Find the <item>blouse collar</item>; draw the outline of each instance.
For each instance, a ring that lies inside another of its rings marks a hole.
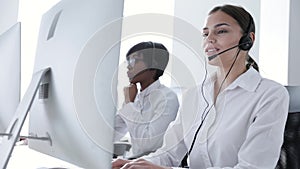
[[[256,90],[262,78],[260,74],[254,68],[250,67],[247,71],[239,76],[232,84],[228,86],[228,90],[233,89],[237,87],[240,87],[248,91],[253,92]]]
[[[246,72],[242,74],[228,86],[225,90],[230,90],[234,89],[238,87],[240,87],[248,91],[253,92],[255,91],[259,84],[262,79],[261,75],[253,68],[251,66]],[[210,79],[210,80],[208,84],[210,84],[213,86],[214,83],[216,79],[216,73],[214,73]]]

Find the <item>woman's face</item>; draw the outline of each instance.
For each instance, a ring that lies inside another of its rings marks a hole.
[[[207,17],[206,22],[203,29],[203,47],[204,51],[207,56],[211,56],[237,45],[239,41],[242,36],[242,30],[236,20],[227,14],[221,11],[217,11]],[[219,65],[226,66],[231,65],[231,64],[235,57],[238,49],[238,47],[224,53],[213,59],[208,64],[216,65],[221,66]]]

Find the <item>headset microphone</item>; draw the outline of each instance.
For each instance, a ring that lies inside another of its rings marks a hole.
[[[210,61],[220,55],[224,53],[237,47],[238,47],[242,50],[248,50],[252,47],[252,43],[251,39],[245,42],[241,41],[240,42],[239,44],[229,48],[223,51],[208,57],[209,62]],[[243,40],[242,38],[241,40]]]
[[[237,47],[241,45],[239,44],[237,45],[236,45],[227,49],[223,51],[208,57],[209,62],[210,61],[220,55],[224,53]]]

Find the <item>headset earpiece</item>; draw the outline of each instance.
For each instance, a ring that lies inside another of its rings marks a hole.
[[[241,37],[240,41],[239,42],[239,49],[246,51],[250,50],[250,48],[251,48],[253,44],[252,40],[250,36],[250,33],[247,34]]]
[[[246,51],[250,50],[253,45],[253,42],[250,36],[251,29],[252,23],[253,25],[253,20],[251,16],[249,15],[250,18],[249,23],[247,27],[247,31],[246,32],[241,38],[239,42],[239,49]]]

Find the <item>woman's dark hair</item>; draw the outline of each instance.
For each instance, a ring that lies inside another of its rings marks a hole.
[[[143,56],[143,61],[150,70],[156,70],[156,74],[155,75],[154,80],[156,80],[161,76],[162,76],[167,65],[169,60],[169,53],[167,49],[163,44],[149,41],[150,42],[142,42],[135,45],[131,48],[129,50],[126,55],[126,59],[128,59],[131,54],[135,52],[137,52],[139,56],[141,53]]]
[[[221,11],[225,13],[235,19],[240,26],[243,32],[242,33],[243,35],[248,34],[251,32],[254,32],[255,34],[255,24],[253,19],[250,13],[248,12],[243,8],[239,6],[230,5],[226,4],[226,5],[214,7],[209,13],[209,15],[214,13],[218,11]],[[248,70],[250,66],[251,66],[257,70],[258,72],[259,70],[257,63],[248,55],[247,58],[247,62],[246,67]]]

